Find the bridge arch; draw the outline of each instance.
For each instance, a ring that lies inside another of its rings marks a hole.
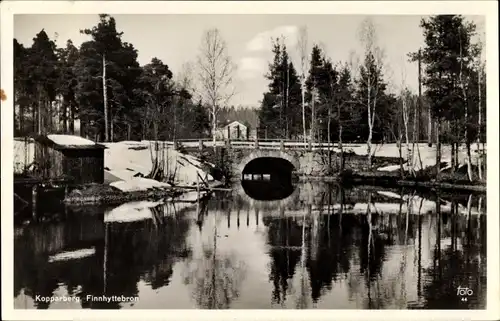
[[[258,149],[253,151],[242,159],[236,169],[236,174],[240,178],[246,166],[252,161],[259,158],[278,158],[286,160],[291,163],[294,167],[297,172],[300,168],[300,163],[299,158],[291,153],[279,150],[272,150]]]

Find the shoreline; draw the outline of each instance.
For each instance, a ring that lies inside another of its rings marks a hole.
[[[402,179],[397,175],[387,175],[383,173],[376,172],[372,173],[366,172],[360,173],[355,172],[345,177],[340,174],[335,175],[317,176],[312,176],[302,175],[298,177],[299,182],[309,182],[313,181],[332,182],[345,183],[355,185],[385,186],[392,187],[421,187],[437,189],[486,193],[487,189],[486,184],[471,184],[443,182],[433,180],[421,181],[413,179]]]

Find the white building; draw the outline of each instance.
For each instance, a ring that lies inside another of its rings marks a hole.
[[[252,137],[251,132],[249,127],[237,121],[233,121],[217,128],[216,139],[221,140],[228,140],[226,139],[235,140],[247,140]]]

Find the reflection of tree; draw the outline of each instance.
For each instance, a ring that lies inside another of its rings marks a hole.
[[[307,267],[309,272],[311,285],[311,295],[313,302],[317,302],[321,295],[321,290],[332,290],[332,282],[337,281],[339,277],[349,272],[350,264],[349,260],[351,256],[352,242],[350,238],[353,225],[352,218],[348,216],[346,220],[342,222],[342,213],[334,213],[332,207],[334,199],[333,196],[333,186],[329,186],[320,204],[322,209],[325,202],[327,203],[327,211],[326,215],[320,212],[318,219],[319,223],[319,231],[317,241],[318,252],[316,258],[309,256],[307,263]],[[341,201],[343,192],[340,190],[340,199]],[[344,210],[341,204],[340,211]]]
[[[270,279],[274,287],[272,297],[273,303],[278,304],[283,304],[286,300],[286,296],[290,286],[290,282],[295,272],[295,268],[300,260],[302,245],[302,228],[291,218],[282,217],[276,218],[267,216],[263,218],[265,224],[268,228],[268,243],[270,247],[269,254],[271,258],[271,264]]]
[[[110,223],[106,226],[108,237],[105,243],[105,230],[99,216],[82,213],[57,226],[57,230],[52,230],[42,225],[27,226],[25,235],[15,243],[15,291],[16,295],[23,287],[25,293],[33,298],[37,295],[52,296],[55,290],[62,284],[67,288],[69,294],[81,297],[83,308],[119,308],[119,302],[89,302],[85,300],[87,294],[95,296],[108,295],[131,296],[138,295],[137,282],[142,278],[154,288],[167,286],[172,273],[172,266],[176,259],[187,255],[185,240],[189,225],[188,221],[180,218],[156,216],[160,220],[149,220],[120,224]],[[57,252],[74,250],[92,247],[96,250],[94,256],[72,260],[48,263],[48,256]],[[37,308],[47,308],[48,304],[38,301]],[[156,212],[161,212],[162,208],[156,208]],[[34,242],[38,242],[38,246],[33,246]]]
[[[245,265],[241,262],[235,263],[235,256],[222,253],[218,253],[217,244],[218,235],[217,234],[217,221],[214,226],[213,237],[213,243],[211,248],[203,247],[201,257],[193,259],[187,265],[188,270],[184,279],[184,283],[192,286],[193,294],[196,304],[199,308],[214,309],[226,309],[230,308],[231,304],[239,295],[241,286],[245,273]],[[218,213],[214,213],[214,221],[217,214]]]
[[[118,224],[109,224],[109,235],[106,291],[107,295],[125,295],[132,296],[137,295],[137,283],[141,277],[151,285],[153,289],[159,288],[168,285],[172,272],[172,267],[177,258],[188,256],[187,246],[185,242],[186,236],[189,229],[189,220],[162,215],[163,206],[161,205],[153,211],[160,214],[154,215],[157,219]]]
[[[435,251],[434,263],[431,267],[424,269],[424,273],[430,281],[424,285],[423,295],[425,299],[425,307],[431,309],[485,309],[486,290],[483,286],[486,282],[486,253],[485,226],[486,216],[482,215],[473,221],[469,212],[466,217],[457,215],[456,204],[454,204],[449,218],[450,222],[448,230],[442,231],[441,210],[439,206],[435,207],[438,214],[437,230],[437,245]],[[461,297],[456,294],[458,286],[471,288],[474,293],[467,301],[462,301]],[[443,249],[440,244],[444,234],[451,235],[451,245]],[[465,235],[457,232],[457,226],[463,226],[467,226]],[[477,242],[477,235],[483,240]]]

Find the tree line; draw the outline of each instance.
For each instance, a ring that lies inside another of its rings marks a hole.
[[[469,155],[471,143],[485,143],[486,79],[485,62],[481,57],[482,44],[474,41],[476,26],[459,15],[439,15],[422,19],[420,24],[425,44],[416,52],[404,54],[401,58],[419,65],[419,93],[410,92],[403,76],[400,84],[390,83],[386,74],[390,69],[390,62],[385,61],[384,50],[378,43],[376,26],[367,18],[359,28],[359,40],[364,50],[353,55],[349,61],[334,61],[318,43],[308,48],[307,28],[300,29],[298,41],[299,60],[294,63],[283,37],[273,40],[273,60],[269,63],[268,87],[256,112],[231,111],[228,106],[235,92],[233,81],[235,67],[220,31],[215,28],[206,30],[201,41],[196,64],[186,63],[175,76],[167,64],[157,58],[141,67],[137,60],[137,51],[133,45],[124,41],[113,17],[101,13],[97,26],[79,31],[90,38],[78,48],[68,39],[65,48],[58,48],[43,29],[36,35],[30,48],[24,47],[14,38],[14,82],[16,111],[14,118],[16,135],[41,134],[51,132],[74,133],[76,120],[80,122],[80,134],[96,141],[116,141],[126,139],[158,139],[165,140],[207,137],[215,137],[215,130],[223,120],[241,120],[254,124],[258,118],[258,137],[302,140],[306,142],[337,142],[341,148],[343,142],[362,142],[367,144],[369,163],[376,150],[375,143],[397,142],[399,146],[405,145],[410,154],[415,152],[414,143],[427,140],[429,144],[451,144],[453,167],[457,164],[458,147],[465,144]],[[395,92],[388,89],[390,85],[400,89]]]
[[[78,48],[69,39],[64,48],[57,48],[55,41],[50,39],[45,31],[41,30],[34,38],[31,47],[25,47],[14,38],[14,84],[16,108],[14,118],[16,136],[51,133],[66,133],[75,134],[75,122],[80,121],[80,134],[96,141],[115,141],[127,139],[157,139],[194,138],[208,136],[210,125],[209,114],[205,103],[193,95],[191,74],[186,65],[175,78],[168,65],[157,58],[153,58],[150,63],[140,66],[137,60],[137,51],[132,44],[123,41],[121,32],[117,31],[115,18],[102,13],[98,24],[91,28],[79,31],[91,38]]]
[[[369,163],[375,151],[373,143],[396,142],[400,146],[405,145],[410,155],[415,153],[415,143],[425,141],[430,145],[437,144],[440,150],[441,143],[452,144],[452,167],[458,165],[458,148],[465,143],[470,163],[471,143],[485,143],[486,81],[485,62],[481,57],[482,43],[472,41],[477,34],[475,25],[459,15],[438,15],[422,19],[420,25],[424,38],[424,44],[417,52],[407,53],[401,58],[418,65],[419,75],[418,93],[412,92],[406,84],[406,77],[403,73],[401,84],[389,83],[385,74],[391,66],[384,58],[384,49],[378,44],[376,27],[370,19],[364,20],[359,29],[359,40],[364,51],[347,61],[333,61],[318,44],[314,44],[309,52],[307,45],[307,30],[303,27],[299,33],[298,50],[300,57],[300,71],[290,60],[290,53],[283,38],[273,39],[273,59],[269,66],[267,77],[269,81],[268,89],[263,95],[259,116],[260,124],[260,136],[318,142],[337,142],[342,147],[342,141],[367,143]],[[396,92],[389,90],[389,85],[399,88]]]

